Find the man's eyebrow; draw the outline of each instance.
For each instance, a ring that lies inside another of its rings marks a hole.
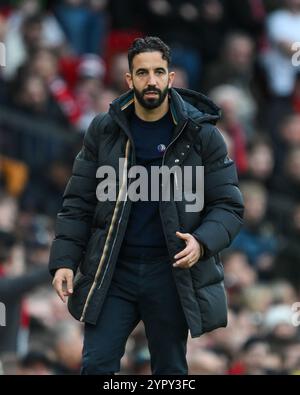
[[[141,71],[149,71],[145,68],[140,68],[136,70],[136,74],[137,73]]]
[[[146,68],[138,68],[135,73],[137,73],[141,71],[146,72],[148,72],[148,69]],[[154,71],[162,71],[166,72],[167,70],[163,67],[158,67],[154,69],[156,70]]]

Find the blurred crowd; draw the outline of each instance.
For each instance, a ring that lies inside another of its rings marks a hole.
[[[136,36],[157,35],[172,47],[172,68],[176,73],[175,86],[198,90],[210,96],[222,109],[222,117],[218,126],[225,139],[230,155],[236,162],[245,204],[245,224],[230,248],[222,253],[229,309],[229,326],[188,341],[188,360],[191,374],[249,375],[256,374],[300,374],[300,247],[300,51],[300,0],[67,0],[57,1],[35,0],[0,1],[0,42],[5,44],[5,67],[0,67],[0,287],[1,317],[0,336],[0,374],[79,374],[82,344],[82,325],[70,317],[66,307],[53,291],[47,267],[50,246],[54,232],[55,216],[61,205],[63,192],[71,173],[73,160],[81,145],[84,132],[95,115],[108,109],[110,102],[127,89],[123,77],[128,68],[127,48]],[[139,323],[129,339],[122,362],[121,374],[150,374],[150,359],[143,324]]]

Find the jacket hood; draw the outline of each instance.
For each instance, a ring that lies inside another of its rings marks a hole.
[[[170,102],[170,108],[175,124],[176,124],[183,120],[191,118],[199,122],[206,121],[215,124],[219,119],[221,115],[221,110],[213,101],[203,94],[192,90],[179,88],[172,88],[169,90]],[[124,110],[131,108],[131,106],[134,102],[134,97],[133,90],[129,90],[113,101],[110,107],[109,113],[119,116],[123,118],[122,114]]]
[[[215,124],[220,118],[221,114],[221,109],[211,100],[203,94],[192,90],[179,88],[171,88],[171,97],[180,102],[178,103],[184,113],[188,117],[198,118],[201,122],[203,117],[205,120]]]

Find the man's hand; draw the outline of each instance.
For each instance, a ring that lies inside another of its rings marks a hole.
[[[184,233],[176,232],[177,237],[183,239],[186,243],[186,248],[173,257],[177,260],[173,265],[174,267],[187,268],[191,267],[203,256],[204,250],[203,246],[198,242],[195,237],[188,233]]]
[[[62,268],[56,271],[52,284],[58,295],[65,304],[66,300],[66,296],[70,296],[73,292],[73,280],[74,274],[72,269]]]

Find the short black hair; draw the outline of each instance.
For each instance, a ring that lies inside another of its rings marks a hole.
[[[132,66],[133,58],[137,55],[141,53],[158,51],[162,53],[162,58],[168,62],[168,67],[171,62],[171,52],[169,46],[166,44],[158,37],[148,36],[144,38],[136,38],[133,42],[131,46],[128,51],[128,58],[129,70],[132,71]]]

